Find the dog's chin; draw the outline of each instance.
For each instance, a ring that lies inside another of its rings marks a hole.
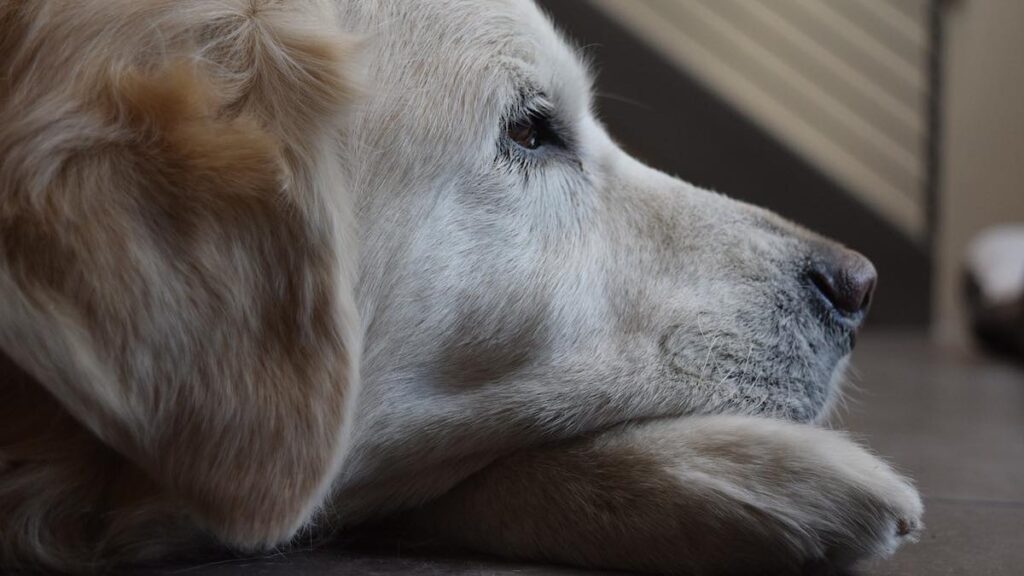
[[[851,354],[851,347],[844,344],[837,349],[833,349],[829,356],[817,359],[818,365],[817,375],[808,374],[802,383],[792,382],[791,395],[773,406],[769,405],[763,406],[761,410],[755,410],[754,415],[786,420],[799,423],[818,425],[826,423],[843,399],[843,389],[847,381],[847,376]],[[799,362],[808,362],[806,359]]]

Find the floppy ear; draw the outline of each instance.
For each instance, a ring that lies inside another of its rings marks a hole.
[[[185,505],[197,522],[228,543],[250,548],[287,540],[317,507],[346,451],[349,416],[356,391],[360,343],[353,297],[355,250],[348,195],[339,179],[339,121],[349,89],[342,69],[349,46],[334,32],[334,15],[326,2],[105,0],[0,2],[0,198],[0,346],[103,442],[127,457]]]

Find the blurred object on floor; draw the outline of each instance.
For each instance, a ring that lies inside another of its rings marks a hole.
[[[1024,224],[1016,225],[1006,225],[987,229],[974,238],[968,248],[965,266],[966,285],[965,294],[969,318],[974,334],[986,350],[1024,361]]]
[[[1024,222],[1024,196],[1021,192],[1024,170],[1021,153],[1024,148],[1024,115],[1020,104],[1024,86],[1024,66],[1020,66],[1020,54],[1024,53],[1024,34],[1019,33],[1024,19],[1024,2],[991,0],[944,2],[943,42],[944,52],[941,161],[936,216],[933,335],[944,345],[961,347],[970,344],[970,324],[963,294],[963,258],[968,245],[977,234],[990,227],[1012,222]]]

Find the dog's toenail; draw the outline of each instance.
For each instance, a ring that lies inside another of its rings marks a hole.
[[[897,534],[900,536],[904,536],[909,534],[911,530],[910,523],[905,519],[900,518],[897,523]]]

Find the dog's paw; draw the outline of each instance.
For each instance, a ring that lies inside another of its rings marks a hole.
[[[673,454],[682,465],[676,468],[681,483],[697,487],[699,477],[717,477],[708,483],[713,491],[724,492],[718,506],[728,506],[729,501],[763,518],[768,545],[777,540],[778,549],[788,551],[796,562],[846,568],[862,560],[890,556],[901,544],[916,541],[922,529],[923,505],[916,489],[888,465],[840,433],[775,421],[740,418],[710,418],[677,425],[668,424],[665,431],[669,436],[684,435],[698,440],[686,440],[684,451]],[[716,455],[697,467],[686,467],[686,460]],[[629,433],[639,435],[628,442],[645,437],[649,432],[636,430]]]
[[[923,508],[915,488],[889,466],[841,434],[804,425],[755,418],[715,416],[643,423],[544,448],[526,451],[495,463],[434,503],[415,513],[411,521],[431,534],[476,549],[513,557],[550,560],[606,568],[694,574],[829,574],[844,570],[862,560],[887,556],[920,533]]]
[[[846,569],[862,560],[890,556],[901,544],[915,540],[922,529],[923,506],[915,488],[892,468],[842,434],[813,427],[763,419],[736,417],[709,417],[637,425],[595,443],[603,451],[634,451],[645,455],[671,477],[675,486],[669,498],[676,508],[692,512],[688,522],[680,525],[682,539],[694,539],[693,531],[712,532],[722,542],[735,542],[735,547],[724,546],[719,554],[700,559],[698,566],[718,574],[718,565],[743,573],[760,566],[774,566],[777,572],[805,571],[808,566],[825,566],[831,569]],[[757,559],[749,565],[734,565],[736,558]]]

